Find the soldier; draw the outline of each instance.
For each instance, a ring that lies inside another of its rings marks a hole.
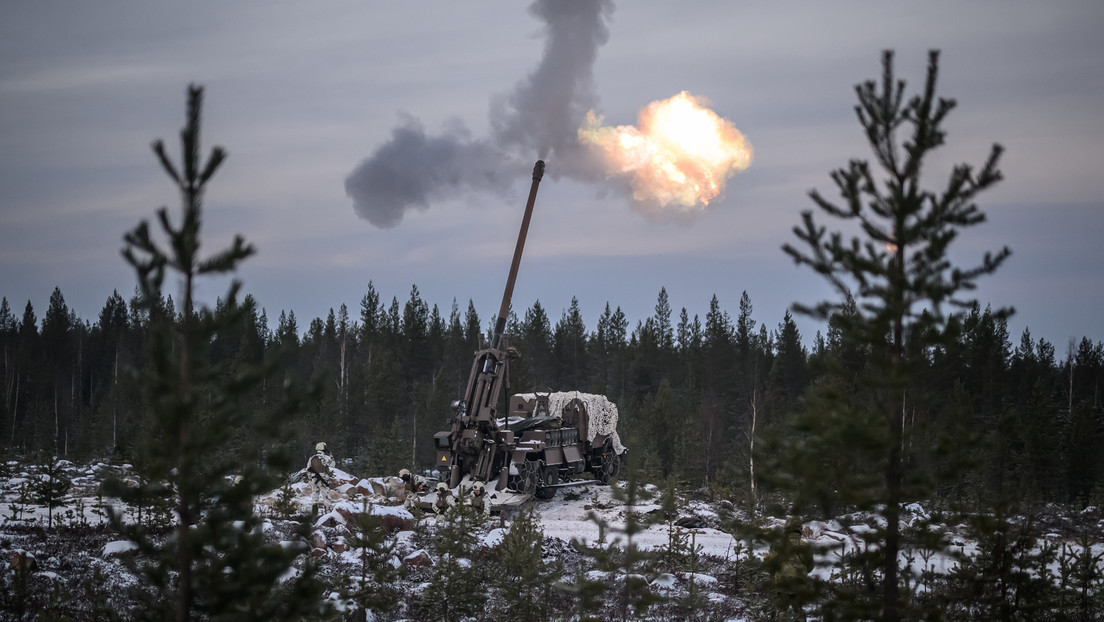
[[[417,496],[426,492],[424,484],[425,477],[414,475],[407,469],[400,469],[399,476],[404,483],[403,490],[403,508],[409,510],[417,505]]]
[[[312,487],[312,515],[317,515],[324,488],[326,491],[325,495],[327,502],[329,499],[328,490],[333,487],[335,461],[330,450],[325,442],[320,442],[315,445],[315,452],[308,460],[307,466],[308,480]]]
[[[482,481],[478,481],[473,484],[471,496],[471,505],[480,513],[485,514],[489,513],[489,506],[490,504],[485,485]]]
[[[447,513],[450,508],[456,504],[456,500],[449,489],[447,483],[439,482],[436,489],[437,497],[434,506],[434,510],[439,516]]]
[[[763,562],[771,576],[771,585],[776,607],[776,619],[794,622],[804,622],[806,619],[803,606],[811,591],[807,574],[813,569],[814,561],[810,546],[801,539],[802,524],[798,521],[792,518],[786,525],[786,540],[772,544],[770,551]]]

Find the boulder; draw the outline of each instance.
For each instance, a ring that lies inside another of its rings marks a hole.
[[[32,553],[22,550],[16,550],[12,552],[9,564],[9,569],[16,571],[33,571],[37,565],[35,557]]]
[[[425,549],[419,549],[404,557],[402,563],[409,567],[427,567],[432,566],[432,559]]]
[[[412,514],[403,508],[395,506],[384,506],[368,505],[370,515],[376,516],[389,533],[413,529],[414,523],[414,518]],[[336,512],[344,519],[345,526],[351,531],[356,531],[358,527],[357,515],[363,513],[351,510],[348,506],[336,508]]]

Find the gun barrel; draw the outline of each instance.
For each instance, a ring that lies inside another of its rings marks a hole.
[[[534,166],[532,176],[532,183],[516,245],[491,343],[491,347],[495,350],[499,347],[510,309],[513,291],[528,230],[539,184],[544,174],[545,164],[543,160],[538,160]]]

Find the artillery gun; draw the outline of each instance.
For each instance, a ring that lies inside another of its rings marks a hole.
[[[603,396],[574,392],[513,395],[509,401],[507,416],[499,417],[498,409],[510,359],[520,356],[504,334],[514,286],[539,184],[544,174],[544,161],[537,161],[533,170],[532,183],[497,319],[489,343],[483,339],[475,355],[466,387],[461,398],[452,403],[447,429],[434,434],[438,480],[447,483],[449,489],[469,490],[477,482],[484,483],[493,510],[518,505],[534,497],[550,500],[560,487],[595,481],[604,483],[617,474],[624,451],[616,432],[617,407]],[[574,476],[589,471],[596,480],[570,481]],[[423,505],[431,506],[437,499],[435,491],[422,498]]]

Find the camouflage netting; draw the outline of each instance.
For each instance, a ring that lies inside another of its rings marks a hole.
[[[598,434],[607,434],[612,441],[614,450],[617,454],[622,454],[625,450],[617,433],[618,413],[617,406],[604,395],[592,394],[572,391],[570,392],[554,392],[548,395],[549,403],[549,411],[552,416],[561,416],[564,408],[571,400],[578,399],[584,404],[589,418],[586,440],[591,443]],[[517,394],[526,399],[534,399],[537,395],[533,393]]]

